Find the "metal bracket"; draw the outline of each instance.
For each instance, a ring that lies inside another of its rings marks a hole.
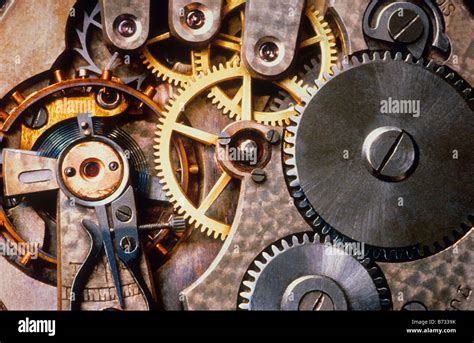
[[[260,78],[275,78],[285,73],[291,66],[295,57],[301,21],[305,4],[305,0],[248,0],[246,6],[245,29],[243,39],[242,54],[243,62],[253,77]]]
[[[2,168],[4,188],[4,193],[7,197],[59,189],[56,177],[57,161],[58,160],[41,156],[36,152],[10,149],[2,149]]]
[[[144,45],[149,35],[150,17],[150,0],[100,0],[101,8],[101,14],[104,36],[107,42],[120,50],[129,51],[135,50]]]
[[[438,9],[429,1],[423,1],[427,8],[426,10],[422,7],[414,3],[397,1],[387,5],[377,14],[375,27],[372,27],[370,23],[372,21],[380,2],[373,0],[368,6],[364,15],[363,22],[363,31],[370,38],[387,42],[404,44],[407,48],[416,58],[420,58],[423,54],[429,41],[431,29],[433,32],[433,39],[431,45],[446,53],[450,47],[449,41],[444,31],[444,21]]]
[[[197,1],[183,0],[169,0],[169,25],[172,35],[184,42],[193,45],[206,45],[218,32],[220,28],[223,5],[223,0],[201,0]]]

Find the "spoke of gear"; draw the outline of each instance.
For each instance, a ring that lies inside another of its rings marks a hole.
[[[250,76],[244,67],[240,65],[238,61],[233,61],[225,65],[213,66],[212,69],[197,75],[183,88],[178,90],[175,96],[166,107],[158,126],[155,150],[156,150],[156,168],[164,190],[180,216],[185,216],[189,223],[215,237],[225,239],[230,231],[230,225],[209,217],[206,213],[231,181],[232,177],[224,171],[216,186],[199,206],[195,206],[187,197],[175,178],[172,166],[169,160],[170,152],[170,144],[173,134],[179,134],[193,141],[208,146],[216,146],[218,139],[217,135],[187,126],[179,122],[184,107],[199,95],[203,94],[216,85],[229,81],[242,81],[241,91],[237,92],[235,99],[243,103],[242,109],[243,113],[236,119],[246,121],[260,120],[264,115],[259,112],[253,111],[250,103],[244,99],[251,99],[244,94],[251,94]],[[218,108],[225,111],[222,104],[217,104]]]
[[[315,79],[323,80],[325,74],[330,74],[338,58],[338,54],[336,48],[335,38],[328,24],[315,8],[310,6],[305,10],[305,15],[311,25],[314,34],[300,43],[300,49],[306,49],[311,47],[318,46],[320,51],[320,61],[318,64],[319,71]],[[257,121],[262,124],[277,126],[285,126],[290,124],[290,117],[295,114],[292,104],[301,104],[301,99],[307,95],[307,88],[314,80],[308,83],[304,80],[300,80],[297,76],[290,76],[285,79],[279,81],[275,81],[274,84],[285,92],[294,101],[288,106],[275,111],[266,111],[260,112]],[[200,68],[209,68],[212,64],[211,60],[212,48],[215,47],[230,51],[233,55],[231,61],[240,59],[241,42],[241,38],[230,34],[220,33],[215,41],[205,50],[201,51],[195,60]],[[213,98],[215,103],[219,105],[230,118],[239,119],[242,112],[239,103],[229,96],[219,87],[214,87],[210,93],[210,97]],[[244,24],[244,12],[242,6],[246,4],[244,0],[229,1],[223,12],[225,17],[229,16],[235,12],[239,12],[241,23]]]
[[[239,301],[238,308],[242,310],[307,310],[311,311],[324,310],[386,310],[391,308],[391,295],[386,281],[380,268],[368,258],[359,260],[338,247],[333,245],[328,238],[322,243],[317,233],[306,233],[299,235],[292,235],[275,243],[263,251],[252,263],[243,279]]]
[[[379,261],[397,262],[423,258],[437,253],[452,245],[472,230],[474,223],[474,202],[467,190],[474,188],[473,180],[474,156],[472,152],[473,93],[470,86],[450,69],[397,53],[393,56],[389,52],[364,53],[345,64],[324,82],[318,82],[303,105],[296,108],[300,115],[292,119],[296,125],[287,128],[285,136],[285,173],[289,189],[300,212],[316,232],[347,242],[365,242],[367,256]],[[412,110],[385,111],[383,105],[394,106],[401,101],[414,101]]]

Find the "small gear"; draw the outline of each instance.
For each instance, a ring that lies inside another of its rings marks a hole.
[[[324,80],[324,74],[330,74],[334,65],[338,59],[335,38],[328,24],[320,14],[313,6],[308,6],[305,12],[305,16],[310,24],[311,29],[315,34],[311,33],[309,38],[303,40],[300,45],[300,49],[305,49],[312,46],[317,45],[320,51],[320,62],[313,68],[318,70],[314,79],[304,82],[308,79],[300,80],[298,76],[291,76],[285,79],[273,82],[275,85],[284,91],[283,94],[287,95],[290,100],[290,104],[286,107],[282,106],[277,110],[273,110],[270,106],[270,111],[265,110],[261,113],[268,119],[259,122],[263,124],[275,126],[285,126],[290,124],[290,117],[295,113],[292,103],[301,104],[301,99],[307,95],[307,87],[312,84],[315,80]],[[201,52],[196,60],[200,66],[211,66],[211,49],[214,46],[230,51],[234,54],[230,61],[235,60],[240,58],[240,54],[241,38],[231,34],[221,33],[213,44],[210,45],[208,49]],[[239,103],[229,96],[219,87],[214,87],[210,93],[210,97],[214,99],[215,103],[220,105],[228,116],[232,118],[239,118],[241,111]],[[227,16],[239,9],[245,4],[244,0],[230,1],[224,12]],[[241,27],[243,27],[243,12],[241,12]]]
[[[193,50],[189,52],[191,59],[191,68],[186,68],[170,67],[165,63],[156,58],[150,48],[152,46],[172,39],[171,32],[165,32],[151,39],[146,43],[141,56],[143,62],[156,76],[158,78],[175,86],[183,86],[187,84],[192,76],[197,74],[205,69],[201,65],[201,52]]]
[[[301,116],[292,118],[296,125],[288,128],[286,133],[285,170],[288,186],[298,208],[309,224],[319,233],[349,242],[356,241],[365,243],[367,256],[380,261],[406,261],[429,256],[447,248],[469,232],[474,224],[474,200],[466,190],[474,187],[472,173],[474,158],[472,151],[472,121],[473,101],[471,89],[466,82],[449,69],[424,60],[415,60],[409,55],[373,52],[361,54],[361,59],[354,57],[324,83],[318,82],[303,106],[296,107]]]
[[[220,33],[214,42],[210,44],[208,48],[200,51],[190,50],[191,68],[171,68],[154,56],[149,47],[173,39],[168,31],[148,41],[142,53],[142,57],[147,67],[159,78],[176,86],[184,86],[191,80],[194,75],[207,71],[212,67],[211,54],[214,46],[230,51],[233,55],[227,61],[232,63],[240,61],[241,38],[227,33]],[[311,28],[310,36],[301,42],[302,49],[318,45],[320,52],[319,72],[317,78],[323,79],[325,73],[330,73],[332,67],[338,59],[338,55],[334,35],[325,20],[313,6],[308,6],[305,15]],[[242,112],[241,105],[242,99],[234,96],[230,96],[219,87],[212,87],[209,96],[230,118],[239,120]],[[257,113],[255,120],[262,124],[276,126],[284,126],[290,123],[289,118],[296,114],[292,105],[278,111],[263,109]],[[307,85],[296,76],[291,76],[286,79],[274,82],[275,86],[282,90],[296,103],[301,103],[301,99],[307,95]],[[246,0],[228,0],[223,10],[223,17],[227,19],[236,12],[240,13],[240,31],[243,25],[243,8]],[[247,103],[255,103],[255,95],[250,93]],[[249,84],[252,79],[249,75]],[[236,94],[240,97],[241,93]]]
[[[156,76],[158,78],[175,86],[184,86],[191,80],[193,76],[209,69],[210,67],[209,54],[209,49],[199,50],[189,50],[190,62],[190,68],[177,68],[178,65],[183,63],[177,63],[173,66],[169,66],[169,63],[162,61],[154,55],[151,47],[174,39],[169,31],[166,31],[147,41],[141,55],[143,62]],[[245,0],[226,0],[222,15],[225,16],[236,8],[245,4]]]
[[[336,247],[327,239],[323,244],[318,234],[314,233],[306,233],[288,237],[273,244],[259,255],[252,264],[243,279],[238,308],[244,310],[386,310],[391,308],[391,295],[386,281],[379,267],[368,259],[359,260]]]

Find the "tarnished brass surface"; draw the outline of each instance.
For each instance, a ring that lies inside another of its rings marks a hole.
[[[7,5],[8,9],[0,19],[0,66],[0,98],[18,84],[49,69],[60,55],[66,48],[65,34],[66,24],[69,18],[70,12],[76,0],[10,0]]]

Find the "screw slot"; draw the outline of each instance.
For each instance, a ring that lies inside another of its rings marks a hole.
[[[131,208],[127,206],[122,206],[118,208],[115,214],[116,218],[120,221],[122,222],[126,222],[130,221],[133,215],[133,212]]]
[[[260,169],[254,169],[251,174],[252,179],[255,183],[260,184],[266,181],[266,174],[264,170]]]
[[[269,130],[266,135],[266,138],[269,143],[273,145],[275,145],[279,143],[281,138],[279,132],[275,130]]]
[[[390,34],[394,40],[401,43],[408,44],[412,43],[418,40],[422,35],[424,31],[424,26],[422,21],[419,15],[414,11],[409,9],[404,9],[400,8],[392,14],[389,20],[388,25],[388,29]]]

